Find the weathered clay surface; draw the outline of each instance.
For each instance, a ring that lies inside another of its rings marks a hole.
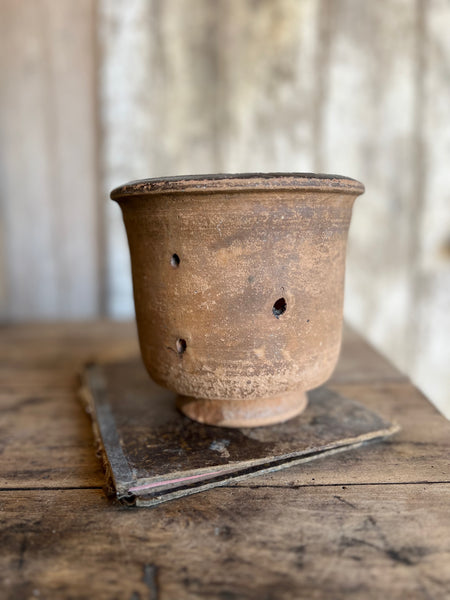
[[[231,401],[235,401],[238,414],[244,413],[242,402],[263,398],[267,407],[272,397],[273,419],[267,416],[260,422],[247,410],[248,424],[257,425],[284,420],[297,413],[290,404],[286,413],[277,409],[279,396],[297,390],[300,410],[305,403],[302,392],[318,386],[329,378],[337,362],[341,339],[346,240],[354,199],[364,191],[362,184],[352,179],[331,175],[297,174],[247,174],[179,177],[132,182],[113,191],[111,196],[122,208],[131,254],[136,314],[142,356],[151,378],[183,396],[204,400],[204,405],[185,401],[178,404],[188,415],[211,424],[232,425]],[[226,419],[220,412],[211,400],[227,400]]]
[[[296,390],[268,398],[242,398],[238,400],[232,399],[209,399],[181,396],[177,397],[177,407],[188,417],[198,422],[236,428],[269,425],[288,420],[300,414],[306,408],[308,400],[306,393]]]

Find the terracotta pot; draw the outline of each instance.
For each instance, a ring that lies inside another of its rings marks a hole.
[[[308,403],[305,392],[322,384],[329,378],[337,362],[341,340],[346,242],[353,202],[364,190],[363,185],[353,179],[332,175],[296,174],[243,174],[239,175],[206,175],[143,180],[129,183],[114,190],[110,196],[121,205],[130,247],[136,314],[142,357],[149,373],[156,382],[178,393],[178,406],[184,414],[200,422],[230,427],[259,426],[284,421],[300,413]]]

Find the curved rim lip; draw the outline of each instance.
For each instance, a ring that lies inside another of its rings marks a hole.
[[[331,192],[342,192],[355,195],[360,195],[365,191],[364,184],[352,178],[334,174],[294,173],[242,173],[234,174],[220,173],[215,174],[176,176],[154,178],[131,181],[114,189],[109,196],[114,200],[120,200],[128,197],[168,193],[213,193],[224,192],[228,193],[261,190],[271,191],[276,190],[311,190]]]

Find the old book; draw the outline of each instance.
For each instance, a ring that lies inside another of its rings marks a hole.
[[[363,406],[323,386],[309,393],[309,406],[301,415],[285,423],[265,427],[241,429],[227,429],[199,424],[181,415],[175,407],[175,394],[160,387],[150,380],[139,358],[133,360],[103,364],[91,364],[83,371],[82,397],[92,420],[95,436],[102,454],[110,489],[122,503],[129,505],[150,506],[256,475],[274,471],[339,452],[352,449],[370,441],[380,440],[394,433],[398,428]]]

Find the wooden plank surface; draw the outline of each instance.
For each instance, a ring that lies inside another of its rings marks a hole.
[[[0,550],[0,570],[6,597],[80,598],[171,599],[200,598],[270,600],[324,598],[331,599],[446,599],[450,593],[450,486],[441,484],[406,485],[331,486],[299,489],[294,487],[222,488],[172,502],[154,509],[126,509],[110,504],[99,490],[23,491],[15,493],[0,492],[2,539]]]
[[[137,351],[134,324],[98,323],[17,326],[0,328],[0,438],[2,445],[0,468],[0,571],[1,598],[96,598],[157,599],[204,598],[231,599],[381,598],[446,599],[450,593],[450,425],[407,380],[348,329],[346,333],[342,359],[331,387],[400,423],[402,431],[389,441],[231,486],[210,491],[150,509],[125,509],[108,500],[102,490],[103,476],[95,456],[89,420],[76,398],[77,372],[86,360],[132,356]]]
[[[78,376],[84,363],[99,360],[115,360],[133,356],[138,352],[134,323],[112,323],[106,321],[97,323],[48,325],[27,325],[2,328],[0,338],[0,395],[3,417],[0,428],[3,450],[0,471],[0,488],[30,487],[34,488],[90,486],[102,486],[103,476],[93,450],[93,440],[89,420],[76,396],[79,383]],[[403,429],[392,440],[379,446],[361,448],[344,457],[339,457],[298,469],[289,469],[285,479],[303,485],[318,483],[357,483],[368,474],[371,482],[450,481],[450,467],[448,458],[442,450],[450,438],[450,426],[410,383],[382,357],[361,340],[351,329],[347,328],[340,362],[331,382],[331,387],[400,425]],[[391,445],[399,450],[403,469],[398,469],[399,456],[392,452]],[[404,459],[409,455],[415,455],[419,446],[421,451],[413,462]],[[344,463],[346,467],[344,472],[336,467]],[[433,468],[429,464],[430,456],[434,457]],[[284,474],[275,480],[284,483]],[[424,421],[430,423],[429,429],[422,426]],[[379,468],[380,456],[383,461],[383,470]]]

